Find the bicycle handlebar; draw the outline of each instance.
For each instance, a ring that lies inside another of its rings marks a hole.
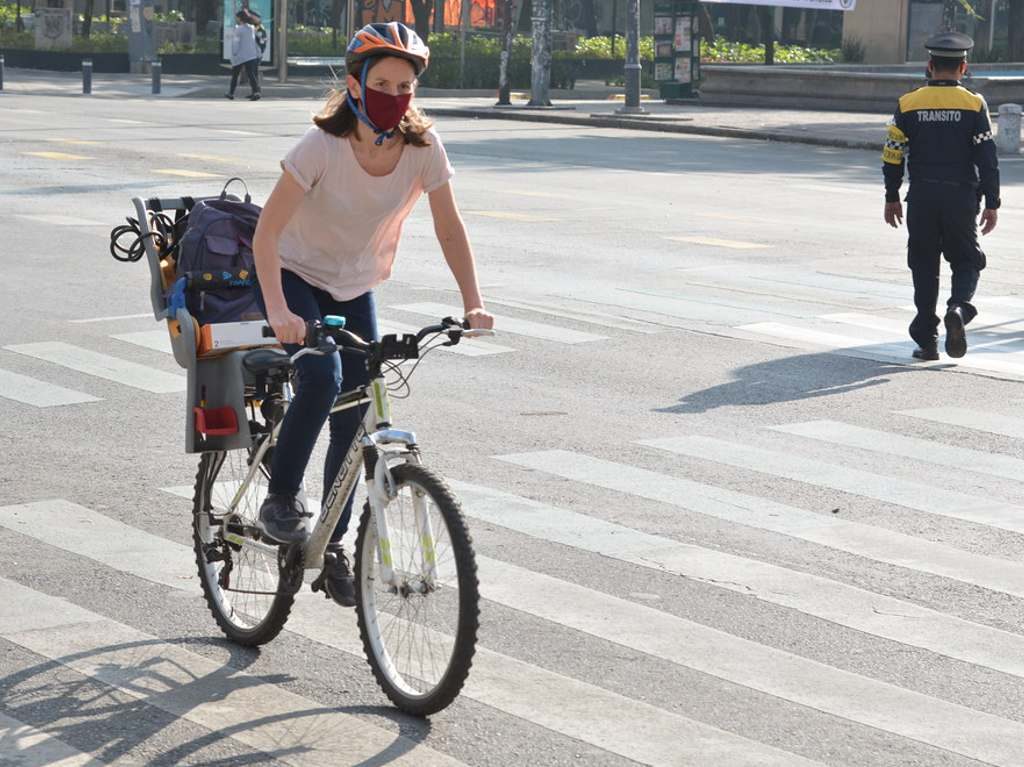
[[[468,320],[445,317],[437,324],[424,327],[413,336],[406,334],[388,334],[379,341],[367,341],[350,331],[339,327],[325,325],[321,320],[307,321],[306,326],[306,336],[301,350],[291,357],[292,362],[307,354],[325,354],[337,351],[344,353],[354,353],[368,359],[371,365],[377,367],[386,359],[416,359],[419,355],[419,344],[428,336],[444,333],[448,333],[449,339],[444,345],[456,345],[462,338],[494,334],[492,330],[470,329]],[[275,337],[273,329],[267,326],[262,329],[262,337]]]

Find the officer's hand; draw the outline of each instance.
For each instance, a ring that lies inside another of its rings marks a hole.
[[[982,214],[979,222],[982,227],[981,234],[986,235],[993,231],[996,227],[998,222],[998,210],[994,209],[985,209]]]
[[[886,203],[884,211],[884,218],[885,222],[894,228],[898,228],[902,224],[903,218],[903,209],[902,202],[897,201],[892,203]]]

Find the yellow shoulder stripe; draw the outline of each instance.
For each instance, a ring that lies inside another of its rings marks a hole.
[[[972,111],[980,111],[984,104],[984,99],[960,86],[926,86],[907,94],[900,98],[900,111],[904,113],[919,110],[949,110],[954,109]]]
[[[905,143],[909,140],[906,135],[900,128],[895,125],[889,125],[887,129],[887,136],[889,141],[900,143]]]

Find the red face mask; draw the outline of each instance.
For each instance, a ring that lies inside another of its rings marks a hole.
[[[365,108],[367,115],[376,126],[385,131],[391,131],[396,128],[407,111],[413,94],[404,94],[396,96],[369,88],[364,88],[365,100]]]

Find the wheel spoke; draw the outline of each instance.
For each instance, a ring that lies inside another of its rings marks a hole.
[[[406,466],[393,470],[400,486],[398,495],[386,508],[393,566],[399,586],[395,594],[375,576],[379,561],[375,520],[366,514],[359,533],[357,570],[360,575],[360,623],[371,664],[377,669],[386,693],[402,708],[421,713],[439,710],[452,699],[466,678],[476,639],[477,592],[475,572],[462,518],[447,491],[430,486],[438,481],[420,467]],[[430,565],[416,521],[415,502],[420,494],[425,504],[432,537],[435,578],[428,591],[423,591]],[[468,603],[473,605],[470,630],[460,633],[461,587],[464,583],[473,587]],[[472,571],[460,577],[460,557]],[[458,539],[453,538],[452,523],[457,524]],[[448,698],[433,706],[432,697],[444,698]]]

